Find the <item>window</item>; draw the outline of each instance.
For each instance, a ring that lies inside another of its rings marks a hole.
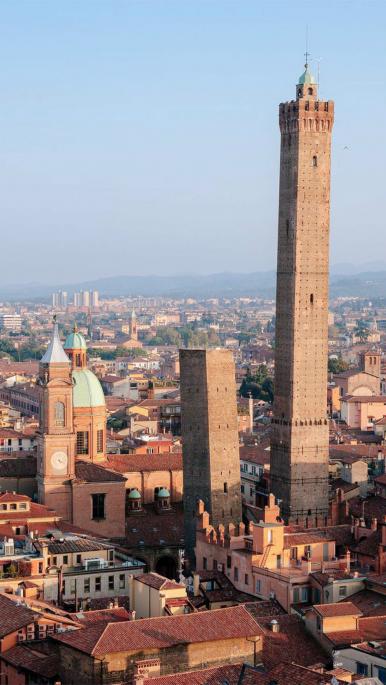
[[[304,554],[307,559],[311,559],[312,555],[312,549],[311,545],[306,545],[304,548]]]
[[[76,356],[76,367],[81,367],[81,354],[77,353]]]
[[[73,596],[76,592],[76,580],[74,579],[75,580],[70,580],[70,592]]]
[[[110,590],[114,590],[114,576],[109,576],[108,579],[108,589]]]
[[[247,574],[245,574],[245,578],[244,581],[245,585],[249,585],[249,575]]]
[[[27,504],[25,503],[20,503],[19,505],[19,509],[22,510],[26,510],[27,508]]]
[[[95,580],[95,591],[97,592],[101,591],[101,577],[96,577]]]
[[[256,580],[256,594],[261,594],[261,580]]]
[[[227,558],[227,568],[230,569],[232,564],[231,556],[228,555]]]
[[[84,591],[85,593],[89,593],[90,591],[90,578],[85,578],[84,581]]]
[[[105,494],[98,493],[92,495],[92,519],[105,519]]]
[[[267,540],[269,545],[270,544],[273,542],[273,533],[272,529],[268,529],[267,533],[268,535]]]
[[[227,482],[224,482],[223,489],[224,487],[224,493],[228,493],[228,486]]]
[[[64,427],[65,425],[65,406],[63,402],[59,401],[55,403],[55,426],[60,427]]]
[[[43,562],[39,562],[38,568],[38,572],[41,573],[43,573]]]
[[[356,667],[357,665],[357,674],[360,675],[364,676],[368,676],[368,665],[360,662],[357,662]]]
[[[109,560],[112,561],[114,560],[114,550],[109,550]]]
[[[213,570],[217,570],[218,566],[217,561],[215,558],[213,561]]]
[[[11,503],[10,506],[10,510],[16,510],[17,508],[17,507],[16,503]]]
[[[314,155],[312,161],[313,167],[317,167],[318,163],[317,157],[318,156]]]
[[[120,589],[124,589],[125,587],[125,576],[124,574],[120,574],[119,577],[119,587]]]
[[[57,557],[55,556],[53,556],[52,561],[53,565],[56,566],[57,564]]]
[[[238,567],[234,567],[234,580],[237,582],[239,578],[238,577]]]
[[[63,558],[63,564],[68,564],[68,555],[64,555]]]
[[[206,570],[207,570],[207,558],[205,557],[203,557],[203,569]]]
[[[97,451],[98,453],[102,453],[103,451],[103,429],[99,430],[97,430]]]
[[[378,666],[377,667],[378,673],[377,675],[379,680],[384,684],[386,684],[386,668],[385,668]]]
[[[339,597],[346,597],[347,593],[347,586],[343,585],[340,585],[339,588]]]
[[[77,434],[77,441],[76,445],[77,449],[77,454],[88,454],[89,446],[89,435],[88,431],[78,431]]]
[[[299,603],[299,588],[294,588],[293,591],[293,603]]]
[[[77,554],[76,557],[76,562],[77,564],[81,564],[82,560],[81,554]]]
[[[241,493],[244,493],[245,489],[244,485],[241,485]]]
[[[310,297],[310,303],[313,304],[314,302],[314,296],[311,292]]]
[[[308,95],[313,95],[313,90],[312,88],[308,88]]]

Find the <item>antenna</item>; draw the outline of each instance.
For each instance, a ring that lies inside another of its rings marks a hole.
[[[306,50],[304,54],[305,54],[305,67],[307,70],[308,64],[308,59],[310,55],[309,56],[308,47],[308,23],[306,26]]]

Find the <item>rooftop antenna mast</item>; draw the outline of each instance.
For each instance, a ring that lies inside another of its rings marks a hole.
[[[308,59],[310,55],[309,56],[308,47],[308,23],[306,26],[306,50],[304,54],[305,54],[305,69],[309,68],[308,67]]]

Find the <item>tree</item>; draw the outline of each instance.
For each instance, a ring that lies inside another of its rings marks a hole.
[[[370,334],[370,331],[368,327],[366,322],[362,320],[358,320],[357,323],[356,327],[354,330],[354,335],[359,338],[360,342],[362,343],[366,342]]]
[[[349,367],[349,365],[340,357],[330,357],[328,360],[328,369],[329,373],[337,374],[346,371]]]
[[[251,396],[255,399],[260,399],[272,403],[274,398],[273,387],[273,381],[271,376],[269,376],[267,366],[263,364],[258,367],[255,374],[251,374],[249,368],[246,376],[243,380],[240,387],[240,395],[243,397],[247,397]]]

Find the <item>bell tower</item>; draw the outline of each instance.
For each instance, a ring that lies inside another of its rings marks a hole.
[[[305,69],[296,86],[296,100],[279,104],[279,120],[281,136],[276,314],[275,382],[274,414],[271,437],[271,486],[286,521],[310,525],[325,525],[328,515],[328,475],[329,431],[326,411],[327,401],[328,302],[331,138],[334,119],[334,102],[318,100],[318,85],[306,63]]]
[[[133,340],[137,340],[138,338],[137,323],[135,311],[133,308],[131,315],[129,331],[130,339]]]
[[[72,380],[70,361],[64,351],[59,337],[58,326],[55,319],[51,341],[40,363],[39,375],[37,383],[40,389],[40,422],[38,436],[38,460],[37,467],[38,501],[55,510],[64,519],[71,520],[72,516],[71,503],[71,485],[70,481],[74,476],[75,435],[73,425]]]

